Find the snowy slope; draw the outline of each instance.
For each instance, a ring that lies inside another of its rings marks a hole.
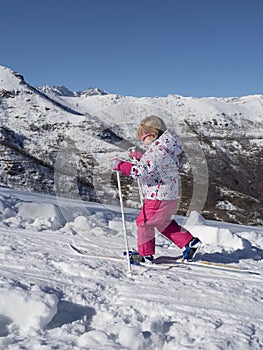
[[[6,350],[93,349],[146,350],[221,349],[259,350],[263,348],[262,257],[263,259],[263,228],[227,224],[208,221],[194,212],[189,218],[177,217],[180,222],[185,224],[192,232],[201,237],[204,243],[196,259],[225,263],[258,271],[260,275],[247,275],[203,268],[157,267],[133,267],[131,275],[127,274],[127,261],[111,261],[78,255],[68,247],[70,242],[84,248],[92,255],[122,255],[124,243],[119,207],[111,207],[98,204],[71,200],[0,188],[0,349]],[[128,239],[130,246],[136,246],[135,221],[137,212],[126,209]],[[179,250],[158,235],[157,255],[178,255]]]

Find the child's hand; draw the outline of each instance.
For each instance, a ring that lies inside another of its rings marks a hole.
[[[129,153],[129,157],[134,159],[134,158],[138,161],[140,160],[143,154],[142,153],[142,152],[134,150],[130,150]]]
[[[123,160],[120,159],[116,157],[114,158],[113,158],[111,162],[112,162],[112,170],[117,171],[121,170],[120,169],[120,164],[123,163]]]
[[[130,175],[131,169],[133,165],[132,163],[128,162],[126,162],[116,157],[112,159],[112,170],[116,171],[120,171],[124,176],[129,175]]]

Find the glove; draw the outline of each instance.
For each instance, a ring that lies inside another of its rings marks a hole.
[[[131,169],[133,165],[132,163],[128,162],[126,162],[118,158],[113,158],[112,161],[112,170],[119,171],[125,176],[130,174],[131,173]]]
[[[118,171],[120,170],[119,168],[120,164],[124,161],[123,160],[116,157],[117,158],[113,158],[112,161],[112,170]]]
[[[129,151],[129,156],[130,158],[134,158],[138,161],[140,160],[143,154],[143,153],[139,151],[138,151],[133,150]]]

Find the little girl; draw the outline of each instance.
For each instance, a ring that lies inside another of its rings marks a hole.
[[[172,214],[178,203],[178,169],[179,165],[177,155],[183,151],[179,140],[176,134],[167,128],[163,120],[156,116],[149,116],[142,120],[137,130],[137,135],[147,150],[143,155],[140,151],[130,152],[129,157],[138,159],[138,163],[127,162],[114,157],[113,170],[119,171],[124,175],[129,175],[139,180],[140,185],[144,199],[144,204],[136,220],[137,228],[138,250],[139,256],[131,255],[131,259],[135,259],[142,262],[151,262],[155,253],[155,228],[174,243],[180,248],[184,248],[183,255],[184,260],[191,261],[196,253],[201,244],[200,239],[192,237],[191,233],[181,227],[175,220],[171,220]]]

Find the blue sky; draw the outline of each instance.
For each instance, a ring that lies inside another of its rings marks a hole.
[[[196,97],[211,96],[223,97],[256,94],[263,94],[263,47],[262,43],[263,33],[262,17],[263,7],[263,0],[44,0],[14,0],[1,2],[0,21],[1,40],[0,45],[0,64],[8,67],[22,74],[28,83],[34,86],[51,85],[63,85],[74,91],[81,91],[90,87],[98,87],[113,93],[136,96],[165,96],[169,94],[177,94]]]

